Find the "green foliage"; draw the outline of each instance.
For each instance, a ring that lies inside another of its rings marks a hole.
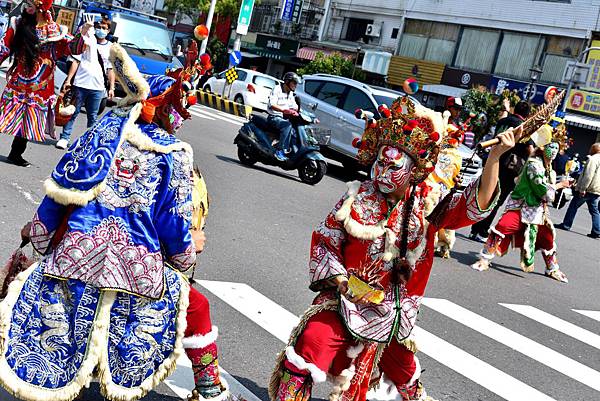
[[[485,87],[481,86],[469,90],[462,96],[463,104],[464,105],[462,119],[464,121],[471,116],[470,126],[472,131],[478,140],[488,133],[491,127],[495,126],[505,108],[504,102],[507,98],[512,109],[521,99],[518,95],[516,90],[512,91],[506,90],[499,95],[489,92]]]
[[[197,15],[201,9],[210,5],[210,0],[165,0],[165,7],[169,12],[176,13],[179,15],[189,15],[187,16]]]
[[[220,71],[224,69],[228,64],[227,49],[225,45],[215,37],[214,37],[208,41],[207,50],[210,55],[215,71]]]
[[[365,80],[365,74],[362,70],[358,69],[354,71],[354,62],[341,56],[339,53],[333,53],[327,56],[322,52],[317,52],[315,59],[308,64],[297,71],[300,75],[322,73],[352,78],[353,72],[354,72],[354,79],[359,80]]]

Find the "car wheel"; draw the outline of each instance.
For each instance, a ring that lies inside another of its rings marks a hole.
[[[239,94],[235,96],[234,101],[235,102],[243,106],[244,106],[244,99],[242,95]]]
[[[314,185],[321,181],[327,170],[327,166],[325,161],[308,159],[304,161],[298,170],[300,179],[305,183],[310,185]]]
[[[206,92],[212,92],[211,89],[210,85],[207,85],[202,89]]]
[[[254,165],[257,161],[257,160],[254,155],[251,154],[247,149],[240,146],[238,146],[237,155],[238,153],[238,158],[241,164],[248,166],[250,166]]]

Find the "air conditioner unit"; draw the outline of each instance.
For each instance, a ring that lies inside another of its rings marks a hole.
[[[379,24],[368,24],[366,30],[365,34],[368,36],[375,37],[380,37],[381,31],[381,25]]]

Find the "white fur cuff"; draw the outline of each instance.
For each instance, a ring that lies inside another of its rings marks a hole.
[[[216,342],[218,335],[218,326],[212,326],[212,330],[208,333],[204,335],[196,335],[188,337],[182,339],[182,345],[184,349],[201,349],[206,347]]]
[[[302,357],[297,354],[292,346],[286,348],[285,352],[287,360],[292,364],[299,370],[307,370],[311,374],[312,378],[315,383],[320,383],[325,382],[327,378],[327,374],[312,363],[307,363]]]

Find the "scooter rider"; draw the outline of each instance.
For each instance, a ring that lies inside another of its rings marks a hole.
[[[283,78],[284,82],[273,89],[269,97],[268,106],[268,114],[269,112],[268,122],[271,127],[279,131],[280,136],[275,157],[280,161],[288,160],[285,154],[290,148],[291,137],[293,126],[289,119],[291,117],[298,116],[299,110],[299,106],[296,102],[294,92],[297,86],[300,82],[300,78],[295,72],[287,72]]]

